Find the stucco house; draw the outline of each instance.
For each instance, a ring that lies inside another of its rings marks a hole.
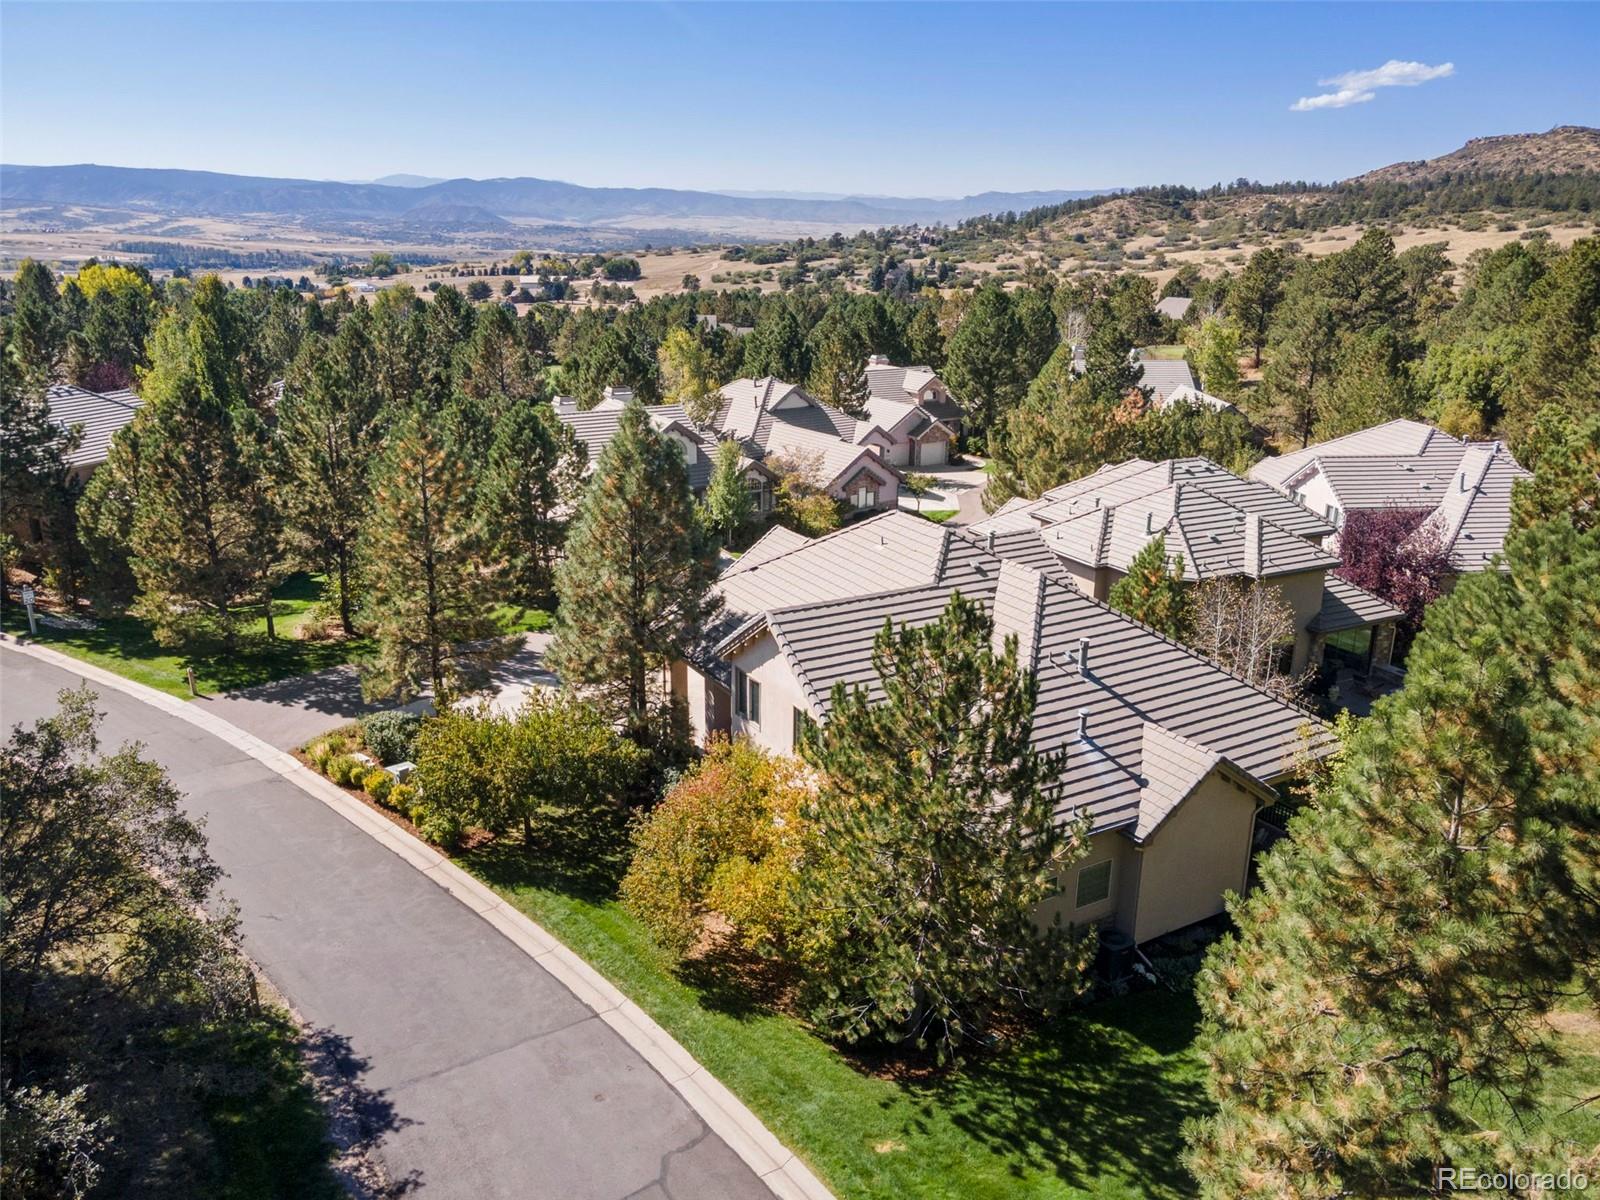
[[[866,420],[889,437],[883,453],[887,461],[898,466],[925,467],[946,465],[950,458],[950,445],[960,433],[962,412],[938,374],[926,366],[895,366],[883,355],[871,355],[863,375],[867,389]]]
[[[1334,527],[1264,484],[1239,478],[1206,458],[1185,458],[1153,463],[1139,458],[1103,467],[1091,475],[1049,491],[1037,500],[1013,499],[971,530],[980,536],[1035,530],[1084,594],[1104,601],[1140,551],[1158,536],[1164,537],[1169,561],[1181,555],[1187,582],[1234,576],[1274,584],[1292,613],[1297,634],[1292,648],[1286,647],[1289,669],[1296,674],[1317,666],[1344,667],[1365,674],[1389,662],[1399,609],[1330,573],[1341,560],[1322,544]]]
[[[777,527],[724,571],[717,585],[725,612],[695,662],[678,662],[671,671],[672,690],[687,701],[697,733],[741,735],[776,752],[790,752],[806,722],[828,720],[834,683],[877,690],[871,643],[887,619],[912,625],[936,620],[954,590],[982,603],[994,617],[996,640],[1016,634],[1022,662],[1037,673],[1039,687],[1033,741],[1039,751],[1065,751],[1065,768],[1055,783],[1060,819],[1088,814],[1090,851],[1069,869],[1041,917],[1112,927],[1141,942],[1222,912],[1225,892],[1246,888],[1257,812],[1276,797],[1274,786],[1305,759],[1332,749],[1331,731],[1307,712],[1267,695],[1193,652],[1124,616],[1080,590],[1039,529],[1025,527],[984,537],[891,511],[813,540]]]
[[[47,388],[46,397],[50,422],[66,432],[76,428],[80,435],[79,444],[64,456],[71,477],[81,483],[107,459],[114,434],[132,422],[143,401],[128,389],[97,393],[74,385],[58,384]]]
[[[1256,463],[1249,478],[1272,487],[1331,525],[1327,544],[1336,545],[1337,532],[1350,511],[1392,509],[1427,511],[1423,528],[1439,537],[1457,574],[1486,569],[1501,550],[1510,527],[1512,489],[1518,480],[1531,477],[1500,441],[1468,443],[1423,422],[1399,419]]]

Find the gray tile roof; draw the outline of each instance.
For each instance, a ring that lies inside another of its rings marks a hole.
[[[1237,411],[1233,404],[1221,398],[1194,387],[1180,385],[1155,400],[1157,409],[1165,409],[1179,403],[1186,403],[1195,407],[1209,408],[1215,411]]]
[[[566,411],[561,405],[555,408],[556,417],[570,427],[586,449],[591,469],[619,428],[625,405],[614,401],[604,401],[588,410]],[[696,445],[695,461],[686,463],[690,489],[697,492],[707,486],[711,473],[716,442],[713,436],[695,429],[682,405],[669,404],[645,407],[653,424],[659,431],[677,425],[677,432]]]
[[[1001,633],[1015,632],[1037,664],[1039,688],[1033,743],[1042,752],[1067,751],[1057,807],[1064,814],[1087,808],[1096,829],[1122,828],[1137,834],[1147,785],[1144,759],[1146,723],[1203,747],[1264,786],[1287,772],[1309,733],[1316,753],[1331,749],[1331,733],[1309,713],[1269,696],[1186,648],[1073,589],[1056,574],[1053,559],[1032,530],[996,534],[993,542],[900,513],[888,513],[767,559],[750,570],[730,570],[718,585],[730,609],[744,614],[743,629],[717,649],[728,653],[758,631],[769,630],[790,664],[815,717],[826,718],[835,682],[879,693],[871,658],[872,641],[886,620],[916,625],[936,620],[954,589],[980,601],[995,614]],[[1091,640],[1088,671],[1079,670],[1075,653],[1083,637]],[[1088,713],[1088,739],[1078,741],[1078,710]],[[1048,569],[1030,568],[1030,556]]]
[[[1444,444],[1461,445],[1457,440],[1425,423],[1400,419],[1309,446],[1294,452],[1262,460],[1251,468],[1248,478],[1268,484],[1287,494],[1289,480],[1318,458],[1383,456],[1412,458],[1425,453],[1429,447]]]
[[[1166,397],[1179,388],[1196,389],[1196,381],[1187,362],[1181,359],[1165,360],[1141,359],[1139,365],[1144,369],[1137,385],[1149,392],[1151,400],[1161,406]]]
[[[936,420],[959,420],[962,414],[959,405],[952,400],[945,399],[921,400],[922,393],[930,384],[943,382],[931,368],[925,365],[899,366],[870,362],[865,371],[865,380],[869,396],[869,411],[879,411],[886,405],[922,405]],[[879,409],[874,410],[872,402],[877,402]]]
[[[1312,633],[1332,633],[1400,619],[1405,615],[1401,611],[1375,595],[1335,575],[1325,576],[1321,609],[1308,626]]]
[[[1438,507],[1424,524],[1427,532],[1438,534],[1448,551],[1453,569],[1465,572],[1485,569],[1502,550],[1510,528],[1512,489],[1518,480],[1532,477],[1500,443],[1467,446],[1451,479],[1444,484],[1444,495]]]
[[[1170,556],[1183,555],[1188,580],[1240,574],[1264,578],[1336,566],[1339,560],[1314,540],[1332,532],[1331,526],[1265,485],[1243,480],[1203,457],[1152,462],[1136,459],[1103,468],[1087,477],[1051,490],[1038,500],[1009,505],[971,529],[978,534],[1034,527],[1043,530],[1044,543],[1067,559],[1089,567],[1109,566],[1125,572],[1149,540],[1164,534]]]
[[[143,403],[132,391],[125,389],[104,393],[97,393],[76,386],[62,384],[49,387],[46,394],[50,422],[65,431],[76,426],[80,428],[81,440],[76,448],[64,456],[69,466],[78,467],[97,466],[106,460],[114,434],[130,423]]]
[[[1164,298],[1158,301],[1155,306],[1155,311],[1159,314],[1174,320],[1181,321],[1193,303],[1192,298],[1172,296]]]

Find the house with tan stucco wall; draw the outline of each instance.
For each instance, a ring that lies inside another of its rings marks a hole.
[[[1039,679],[1033,741],[1040,752],[1065,752],[1065,768],[1055,783],[1059,819],[1090,818],[1090,851],[1064,875],[1060,893],[1039,915],[1117,929],[1140,942],[1222,913],[1226,893],[1246,887],[1258,811],[1276,797],[1276,784],[1334,744],[1329,729],[1310,713],[1265,693],[1082,591],[1036,528],[977,535],[892,511],[813,539],[776,527],[725,569],[716,586],[723,612],[695,661],[674,664],[671,689],[686,701],[698,736],[739,735],[778,753],[791,753],[805,723],[827,721],[835,685],[878,691],[870,651],[886,620],[913,625],[935,621],[955,590],[981,603],[994,617],[996,642],[1015,635],[1021,660]]]

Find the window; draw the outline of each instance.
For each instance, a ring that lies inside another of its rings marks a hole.
[[[811,715],[797,706],[793,709],[792,726],[792,745],[797,750],[802,745],[808,729],[814,728],[815,722]]]
[[[757,724],[760,720],[760,684],[736,666],[733,670],[733,701],[735,714]]]
[[[1081,869],[1078,876],[1076,896],[1076,907],[1081,908],[1102,902],[1110,896],[1112,861],[1109,859]]]
[[[874,507],[877,502],[877,492],[864,483],[856,489],[853,500],[855,508],[859,510]]]

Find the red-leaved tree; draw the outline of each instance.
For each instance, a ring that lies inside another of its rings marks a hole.
[[[1402,609],[1406,617],[1398,624],[1394,658],[1400,660],[1421,627],[1427,606],[1442,595],[1451,570],[1447,549],[1435,529],[1422,527],[1429,510],[1391,508],[1348,512],[1337,542],[1342,565],[1334,573]]]

